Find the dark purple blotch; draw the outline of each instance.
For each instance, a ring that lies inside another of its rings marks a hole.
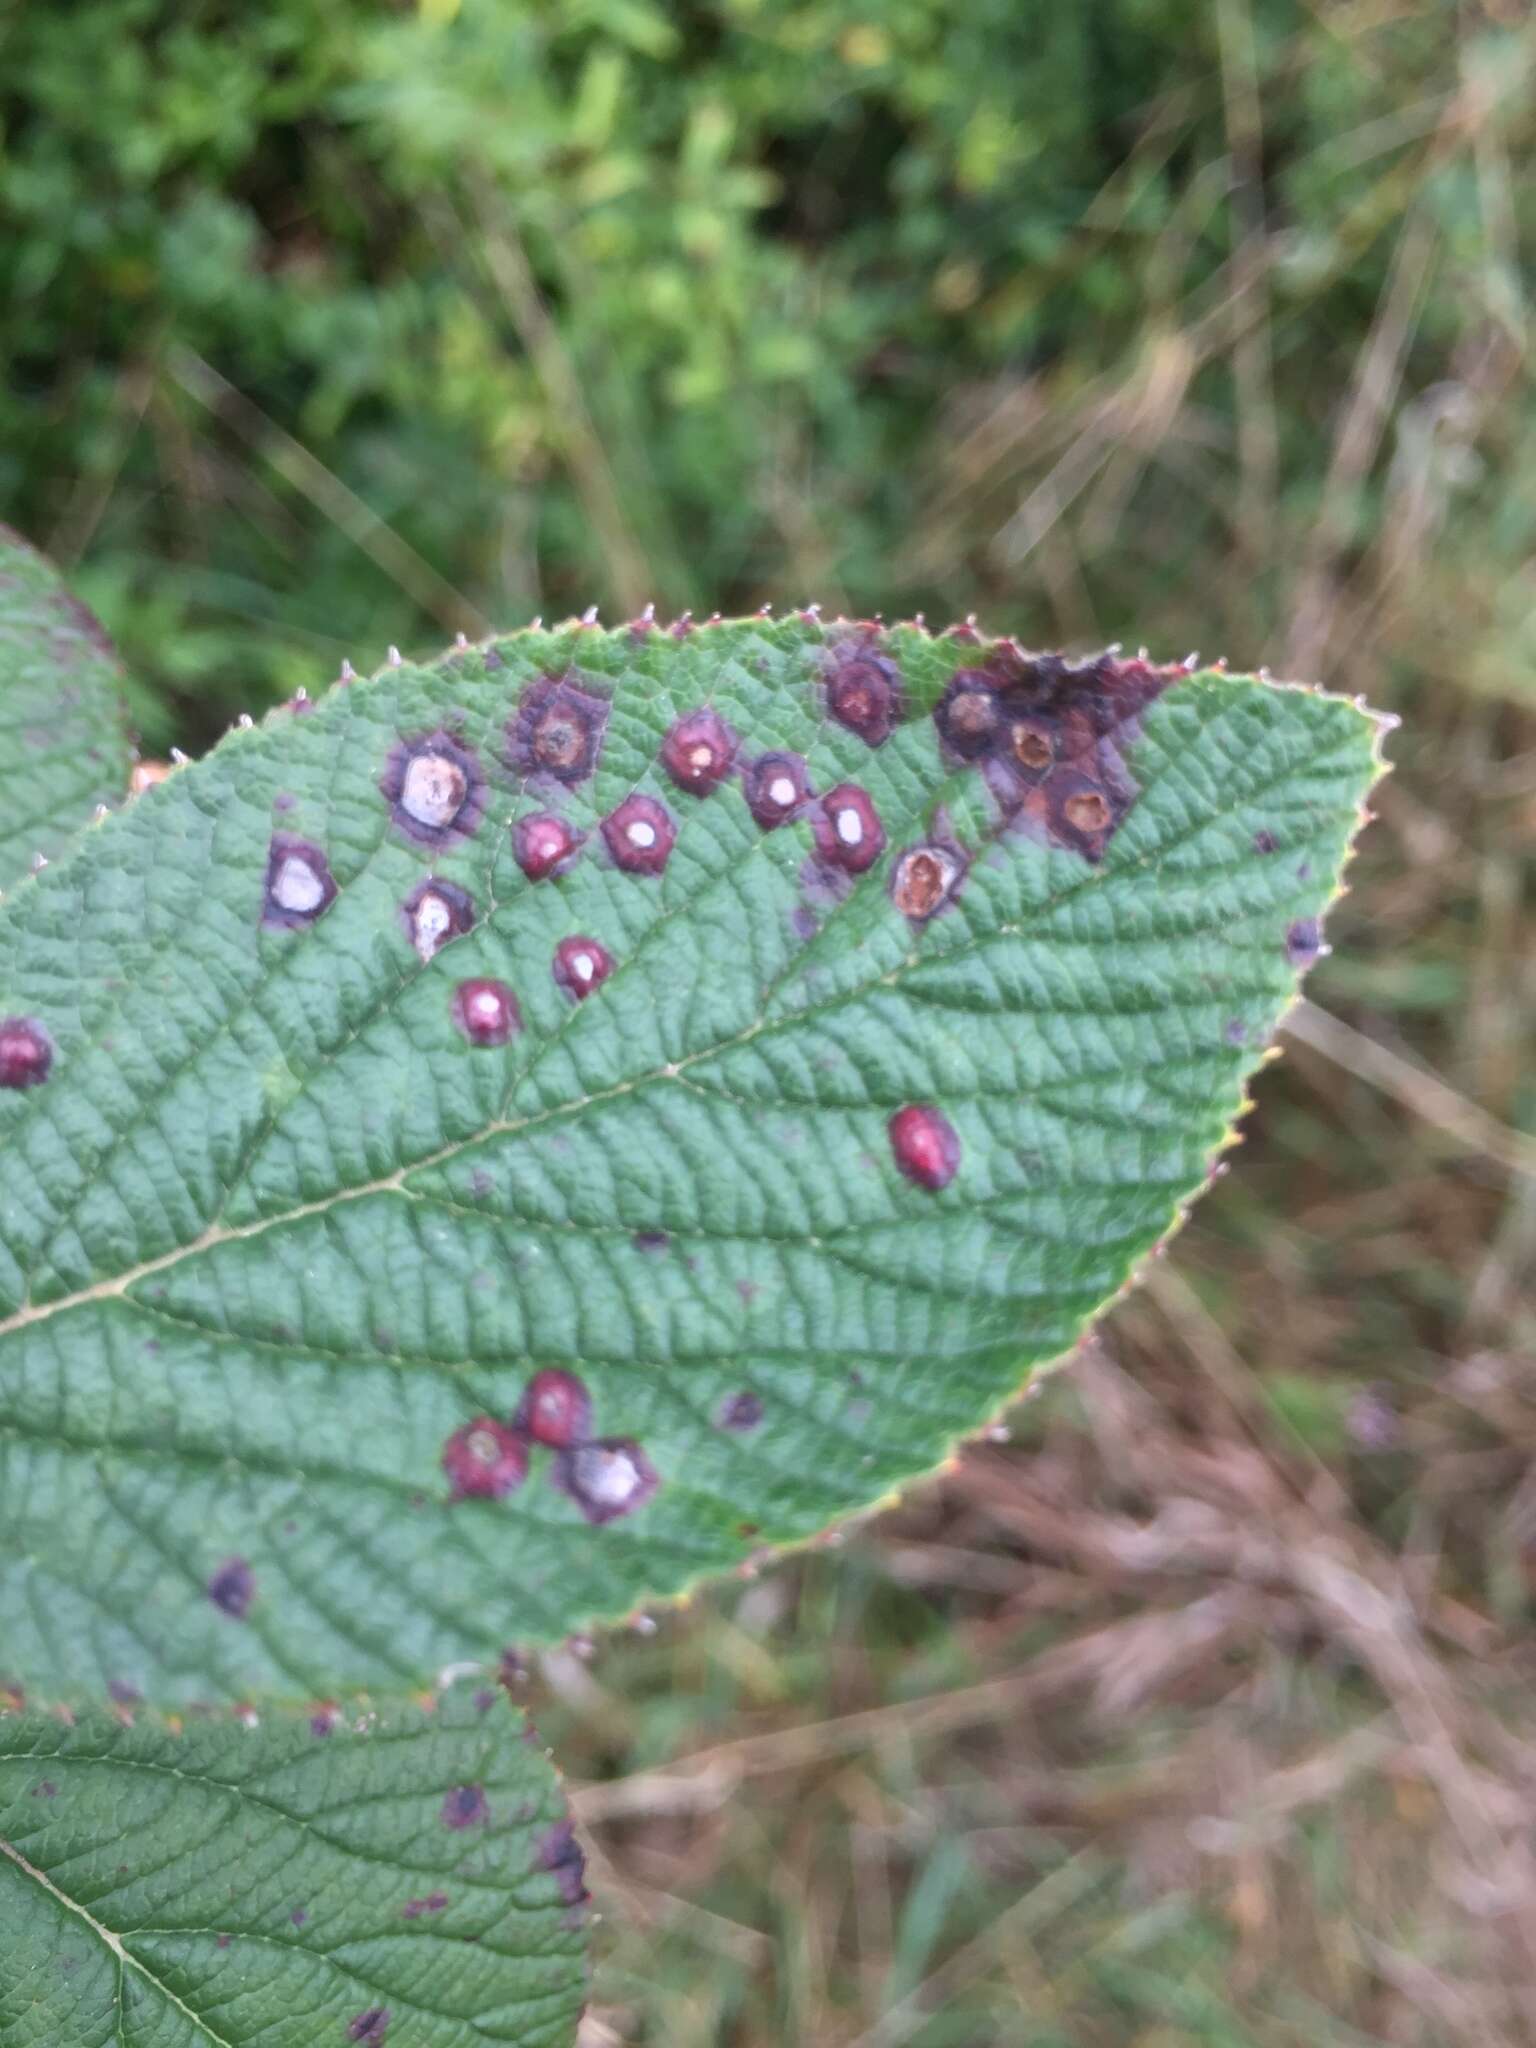
[[[244,1620],[255,1598],[255,1579],[250,1565],[242,1557],[231,1557],[218,1566],[206,1582],[206,1596],[221,1612],[233,1619]]]
[[[762,1422],[764,1411],[763,1402],[755,1392],[744,1390],[725,1397],[718,1406],[715,1415],[716,1426],[725,1430],[744,1433],[755,1429]]]
[[[360,2013],[349,2023],[346,2031],[347,2039],[355,2043],[373,2044],[373,2048],[385,2042],[391,2019],[390,2009],[383,2007],[372,2007]]]
[[[445,1795],[440,1812],[441,1824],[451,1829],[462,1830],[489,1820],[489,1809],[483,1789],[479,1784],[465,1784],[453,1788]]]
[[[1322,946],[1320,925],[1314,918],[1293,921],[1287,930],[1285,944],[1287,956],[1292,966],[1301,969],[1309,968],[1321,953]]]

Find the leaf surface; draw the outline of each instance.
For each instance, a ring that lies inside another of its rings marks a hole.
[[[1376,723],[1350,702],[1231,674],[1025,659],[1010,644],[795,618],[666,632],[569,626],[399,667],[228,738],[21,889],[0,914],[0,1011],[47,1034],[47,1081],[0,1094],[0,1661],[41,1693],[77,1698],[119,1681],[165,1703],[396,1684],[629,1611],[870,1505],[932,1467],[1080,1334],[1197,1193],[1318,936],[1376,761]]]
[[[272,1715],[249,1729],[228,1717],[191,1721],[178,1733],[146,1716],[127,1726],[100,1711],[71,1726],[39,1714],[0,1715],[0,2039],[10,2048],[313,2048],[327,2042],[454,2048],[498,2040],[529,2048],[566,2048],[584,1999],[581,1868],[558,1783],[543,1754],[521,1738],[528,1724],[498,1695],[471,1697],[459,1687],[432,1710],[398,1707],[383,1714]]]
[[[0,891],[25,874],[35,855],[52,858],[83,826],[97,805],[120,802],[128,784],[129,756],[121,692],[121,667],[96,618],[66,591],[48,561],[9,529],[0,525]]]

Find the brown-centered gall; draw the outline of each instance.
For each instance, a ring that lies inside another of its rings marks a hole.
[[[508,731],[508,758],[513,768],[531,777],[546,776],[570,788],[590,777],[598,761],[609,712],[609,703],[566,679],[546,676],[529,685]]]

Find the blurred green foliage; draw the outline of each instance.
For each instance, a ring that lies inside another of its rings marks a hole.
[[[1041,0],[740,0],[670,8],[654,0],[276,0],[256,10],[210,0],[80,0],[0,11],[0,506],[75,571],[147,684],[137,711],[149,741],[203,740],[230,715],[399,643],[426,648],[451,629],[586,606],[743,607],[772,598],[988,615],[1037,639],[1161,626],[1166,588],[1225,545],[1234,503],[1256,533],[1278,512],[1304,532],[1360,343],[1393,265],[1409,200],[1436,243],[1407,379],[1429,382],[1475,326],[1520,321],[1517,259],[1487,236],[1487,210],[1531,208],[1506,152],[1528,137],[1528,44],[1517,9],[1490,7],[1458,45],[1453,9],[1307,10],[1289,0],[1118,0],[1072,8]],[[1051,422],[1081,420],[1109,385],[1090,472],[1108,494],[1094,535],[1036,537],[1037,483],[1079,505],[1076,469],[1057,478]],[[1484,154],[1446,142],[1446,111],[1469,61],[1483,67]],[[1277,616],[1271,563],[1243,567],[1247,620]],[[1379,512],[1371,478],[1343,506],[1346,548]],[[1505,556],[1517,559],[1536,516],[1506,504]],[[1493,585],[1505,647],[1524,586]]]

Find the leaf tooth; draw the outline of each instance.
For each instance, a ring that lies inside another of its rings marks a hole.
[[[349,659],[343,658],[340,665],[339,680],[345,684],[353,682],[356,678],[357,673]]]
[[[467,649],[469,642],[467,633],[460,629],[455,635],[455,648],[461,650]]]
[[[582,626],[589,627],[594,626],[598,623],[599,609],[597,605],[593,604],[586,608],[581,615],[580,622]]]
[[[390,667],[398,667],[403,665],[403,658],[399,649],[396,645],[392,644],[387,648],[387,660]]]

